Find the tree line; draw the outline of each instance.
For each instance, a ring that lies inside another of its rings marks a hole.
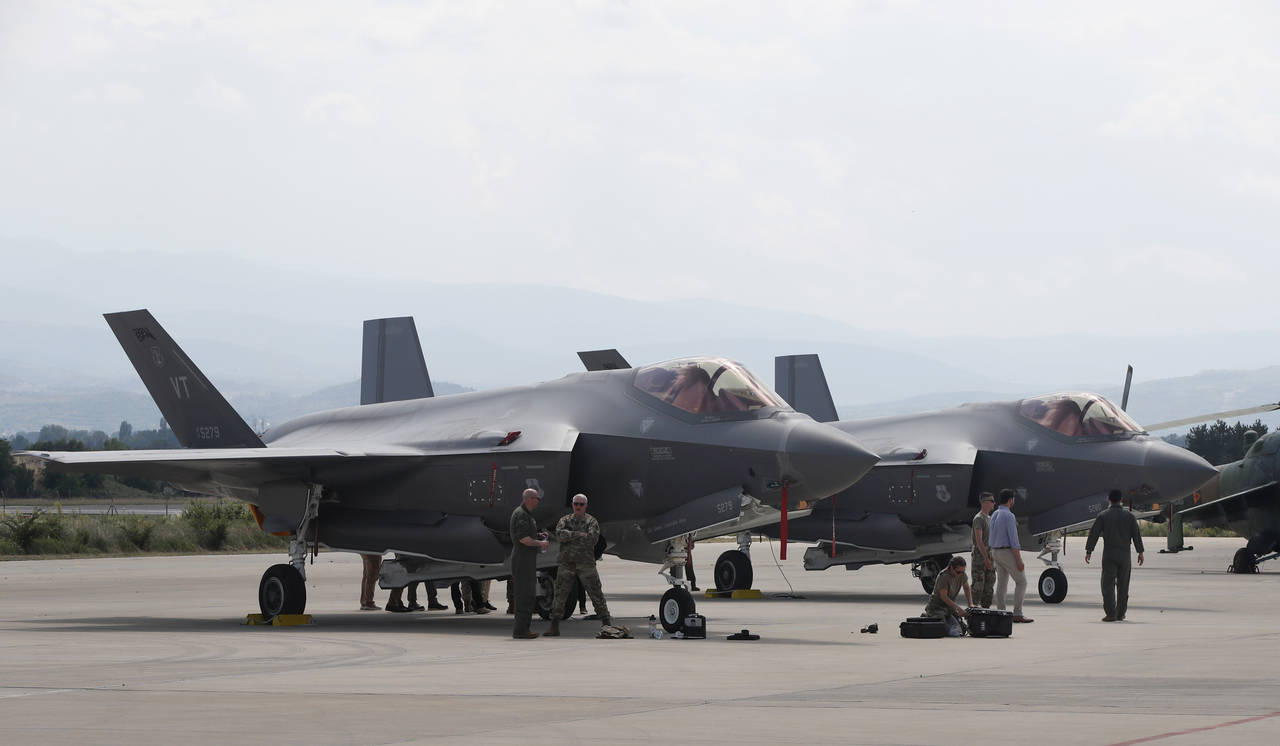
[[[37,432],[19,432],[11,441],[0,438],[0,494],[17,499],[44,497],[63,498],[74,496],[107,497],[129,492],[126,488],[157,494],[162,493],[166,485],[162,482],[138,477],[117,477],[98,474],[78,474],[57,472],[47,469],[40,472],[14,461],[11,453],[22,450],[55,451],[157,449],[178,448],[179,444],[164,420],[154,430],[135,430],[128,421],[122,421],[116,433],[111,436],[100,430],[72,430],[60,425],[46,425]]]

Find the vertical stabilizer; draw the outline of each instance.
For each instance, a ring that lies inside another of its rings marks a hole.
[[[146,309],[103,315],[180,444],[188,448],[264,447],[263,442],[244,421]]]
[[[775,391],[796,410],[810,416],[818,422],[832,422],[838,419],[833,400],[818,356],[817,354],[779,356],[775,358]]]
[[[433,391],[413,317],[406,316],[368,320],[364,322],[360,404],[369,404],[432,397]]]
[[[577,353],[585,368],[589,371],[614,370],[624,370],[632,367],[620,353],[617,349],[610,348],[605,350],[581,351]]]

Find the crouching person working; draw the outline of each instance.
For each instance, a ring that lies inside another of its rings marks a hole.
[[[921,616],[945,619],[949,636],[962,636],[966,631],[960,619],[967,615],[965,609],[956,602],[962,589],[969,606],[973,604],[973,597],[966,573],[966,562],[963,556],[953,556],[947,567],[936,576],[932,594]]]

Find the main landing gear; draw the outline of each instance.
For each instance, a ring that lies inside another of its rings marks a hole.
[[[751,540],[750,532],[743,532],[737,534],[738,544],[738,549],[723,552],[718,558],[715,564],[714,573],[715,586],[718,591],[746,590],[751,588],[753,581],[753,570],[749,555]]]
[[[304,613],[306,602],[305,571],[305,559],[307,551],[306,530],[316,517],[321,489],[320,485],[313,485],[308,492],[306,508],[300,525],[290,536],[289,551],[290,563],[272,565],[264,573],[260,581],[258,597],[263,621],[268,622],[277,616],[300,614]]]
[[[665,561],[658,573],[673,586],[661,598],[658,617],[665,631],[673,633],[683,630],[685,618],[696,611],[696,604],[684,576],[684,567],[687,557],[686,547],[689,537],[681,536],[672,539],[667,545]]]
[[[938,574],[947,567],[952,557],[952,554],[941,554],[928,557],[912,564],[911,572],[914,577],[918,578],[926,594],[932,594]]]
[[[1228,568],[1228,572],[1242,574],[1254,574],[1259,573],[1258,563],[1259,561],[1257,557],[1251,550],[1246,547],[1242,547],[1234,554],[1232,563]]]
[[[535,605],[535,610],[541,620],[550,620],[552,616],[551,609],[554,598],[554,589],[558,568],[538,569]],[[563,620],[570,619],[577,607],[579,580],[575,577],[574,584],[567,595],[561,618]]]

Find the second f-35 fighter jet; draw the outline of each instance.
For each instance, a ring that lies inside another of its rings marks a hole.
[[[1043,601],[1056,604],[1067,596],[1066,576],[1057,560],[1064,531],[1088,525],[1107,504],[1108,490],[1121,489],[1132,509],[1150,509],[1154,504],[1190,493],[1217,473],[1197,455],[1150,435],[1107,399],[1090,393],[1056,393],[1013,401],[976,403],[934,412],[833,423],[881,456],[871,474],[814,509],[811,515],[791,524],[790,536],[818,544],[805,553],[805,568],[819,571],[840,564],[851,570],[870,564],[909,563],[927,591],[952,554],[972,550],[972,525],[980,492],[1013,488],[1023,550],[1037,550],[1048,567],[1040,577],[1039,590]],[[820,421],[834,420],[835,413],[817,355],[777,357],[775,385],[780,394]]]
[[[37,452],[54,469],[158,478],[190,490],[247,501],[264,530],[290,536],[289,563],[267,568],[258,587],[263,616],[301,613],[305,606],[305,555],[319,546],[364,553],[394,552],[424,560],[412,579],[504,576],[509,549],[508,520],[524,489],[532,487],[545,495],[536,517],[545,526],[564,513],[572,494],[586,492],[615,554],[679,567],[684,559],[682,537],[709,526],[741,524],[783,507],[802,509],[850,486],[878,460],[849,435],[796,412],[741,365],[716,357],[690,357],[640,368],[577,373],[541,384],[431,398],[415,398],[314,413],[255,434],[147,310],[107,314],[110,326],[184,448],[177,451]],[[695,605],[679,572],[664,574],[672,585],[659,607],[665,627],[677,630]]]

